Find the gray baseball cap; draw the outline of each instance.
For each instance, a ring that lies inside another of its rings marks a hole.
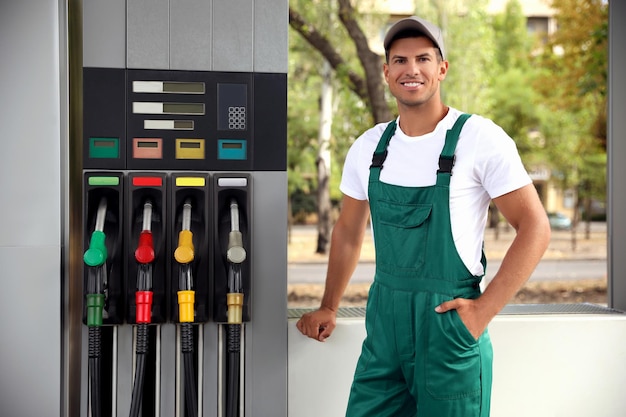
[[[420,32],[432,40],[436,47],[438,47],[441,52],[442,57],[445,59],[445,52],[443,38],[443,34],[440,28],[430,22],[416,16],[412,16],[400,20],[393,24],[387,33],[384,39],[384,45],[385,51],[389,52],[389,48],[392,42],[399,33],[408,30],[415,30]]]

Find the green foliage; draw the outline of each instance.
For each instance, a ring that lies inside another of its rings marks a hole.
[[[450,69],[442,87],[443,102],[464,111],[481,114],[493,119],[515,140],[527,167],[541,165],[550,167],[556,180],[565,188],[578,189],[583,197],[604,198],[606,156],[604,146],[606,138],[606,105],[608,8],[603,0],[553,0],[559,30],[549,40],[546,33],[529,36],[520,0],[509,0],[502,14],[493,16],[486,13],[488,0],[414,0],[416,13],[443,28]],[[338,186],[346,152],[355,138],[374,123],[371,110],[349,87],[348,72],[365,73],[356,54],[354,43],[337,17],[338,0],[290,0],[290,7],[302,14],[339,52],[346,63],[334,72],[334,113],[331,144],[332,157],[330,190],[333,201],[340,198]],[[322,55],[292,30],[290,34],[289,77],[289,151],[288,156],[290,191],[312,192],[316,186],[315,163],[319,122],[319,100],[321,81]],[[377,13],[369,2],[360,2],[359,24],[373,41],[381,37],[389,16]],[[385,98],[395,110],[395,100],[388,94]]]
[[[315,171],[315,159],[316,153],[313,147],[317,136],[318,122],[316,97],[309,94],[310,89],[319,91],[319,86],[321,81],[319,76],[311,72],[312,61],[301,58],[307,54],[313,55],[316,53],[297,36],[290,36],[290,44],[288,86],[288,100],[289,104],[287,117],[288,127],[288,139],[287,156],[289,193],[299,189],[308,191],[310,184],[306,177]]]
[[[487,0],[458,0],[454,1],[432,0],[415,0],[415,13],[420,16],[440,26],[444,32],[444,40],[446,47],[446,58],[449,62],[449,71],[441,87],[442,98],[443,102],[461,110],[472,113],[486,114],[490,108],[491,99],[490,92],[493,74],[491,70],[494,57],[494,35],[491,19],[486,12]]]
[[[551,6],[557,10],[557,17],[558,30],[551,38],[544,52],[544,65],[563,78],[559,80],[563,87],[561,100],[569,100],[568,106],[574,107],[580,97],[586,95],[606,96],[607,84],[608,24],[608,4],[602,0],[553,0]]]
[[[490,116],[516,141],[517,147],[524,161],[540,149],[540,145],[532,134],[537,130],[540,120],[538,112],[538,96],[531,86],[529,73],[516,68],[510,68],[497,76],[493,83],[493,106],[490,110]]]
[[[540,129],[540,97],[532,87],[532,81],[536,75],[536,71],[530,64],[531,40],[526,27],[526,19],[523,14],[521,4],[516,0],[509,0],[505,6],[504,13],[492,17],[495,41],[495,51],[492,66],[495,70],[491,86],[491,92],[492,102],[487,115],[493,119],[515,140],[522,159],[529,166],[543,159],[536,154],[541,152],[542,144],[535,133]]]
[[[551,163],[559,173],[564,186],[577,189],[580,198],[604,200],[606,185],[606,99],[607,80],[608,5],[601,0],[553,0],[552,6],[557,12],[558,31],[552,36],[536,62],[542,70],[534,85],[543,97],[547,110],[541,130],[545,138]]]
[[[496,47],[495,62],[503,72],[513,68],[526,71],[530,68],[528,56],[530,52],[531,40],[528,34],[526,26],[526,20],[520,2],[516,0],[509,0],[506,5],[504,13],[494,16],[493,24],[495,35],[495,41]]]
[[[318,151],[319,118],[321,83],[321,73],[324,57],[291,28],[290,35],[288,101],[288,175],[290,195],[297,195],[301,192],[314,194],[317,184],[316,167],[315,162]],[[333,75],[333,99],[334,105],[332,131],[330,146],[332,156],[330,190],[332,201],[342,198],[338,188],[344,159],[350,145],[361,132],[372,125],[372,117],[367,105],[348,88],[347,74],[348,68],[339,68]],[[358,73],[364,73],[357,59],[354,45],[342,25],[337,21],[337,0],[291,0],[289,4],[307,19],[315,24],[315,28],[332,43],[334,48],[350,63],[349,69]],[[307,210],[313,209],[310,205],[302,205],[302,209]],[[296,209],[294,201],[294,213]]]

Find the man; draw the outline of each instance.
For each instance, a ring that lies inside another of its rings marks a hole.
[[[512,140],[502,129],[489,120],[476,115],[469,116],[441,102],[440,83],[445,79],[448,69],[441,29],[417,16],[398,21],[390,28],[384,40],[386,59],[383,69],[385,79],[397,102],[399,116],[395,121],[380,124],[367,131],[355,141],[347,155],[340,187],[344,195],[341,213],[333,230],[324,296],[319,309],[302,316],[296,325],[304,335],[323,342],[335,328],[339,302],[358,261],[363,236],[370,213],[376,250],[376,274],[369,294],[366,315],[366,337],[356,369],[346,416],[484,417],[489,415],[490,402],[492,350],[486,326],[527,280],[545,251],[550,240],[550,229],[546,214]],[[488,206],[492,200],[517,233],[493,279],[482,294],[479,284],[487,266],[482,249]]]

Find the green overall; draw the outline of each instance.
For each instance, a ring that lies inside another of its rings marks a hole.
[[[368,298],[365,323],[367,333],[357,365],[346,415],[350,417],[414,417],[488,417],[490,408],[492,349],[487,331],[477,341],[462,322],[456,310],[440,313],[433,311],[438,304],[456,298],[477,298],[480,294],[479,284],[482,277],[471,274],[458,254],[452,236],[449,205],[449,186],[455,150],[461,128],[469,115],[463,114],[448,132],[440,158],[436,185],[425,187],[407,187],[382,183],[379,178],[389,142],[395,131],[396,121],[391,121],[381,138],[374,155],[369,178],[369,199],[376,249],[376,273]],[[487,265],[483,254],[482,263]]]

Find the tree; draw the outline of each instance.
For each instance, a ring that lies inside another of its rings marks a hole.
[[[289,104],[287,118],[288,136],[287,157],[289,205],[289,214],[288,225],[292,225],[294,221],[294,211],[298,209],[293,207],[293,199],[297,191],[309,192],[313,186],[310,174],[315,168],[315,153],[308,151],[315,146],[318,126],[315,111],[317,107],[317,98],[308,92],[318,90],[322,79],[313,72],[314,61],[304,58],[312,53],[311,49],[299,36],[289,36],[290,48],[289,59],[288,88]]]
[[[294,28],[316,53],[322,55],[323,67],[329,66],[328,72],[320,73],[318,66],[315,76],[323,80],[318,91],[322,91],[320,99],[319,127],[316,164],[317,174],[318,243],[316,253],[327,253],[330,237],[330,231],[332,226],[330,193],[331,165],[330,151],[332,118],[332,100],[330,100],[332,88],[330,66],[334,69],[335,77],[343,81],[360,99],[370,103],[376,103],[383,99],[383,112],[379,103],[374,105],[378,110],[372,112],[372,117],[381,117],[388,120],[389,110],[385,100],[381,74],[382,64],[379,56],[371,52],[367,46],[367,41],[355,19],[356,13],[348,1],[329,1],[319,0],[317,3],[328,7],[307,8],[304,13],[297,13],[290,6],[290,25]],[[353,64],[352,55],[360,59],[365,69],[377,67],[376,76],[363,77],[352,67],[362,68]],[[346,47],[341,34],[335,25],[335,21],[340,21],[346,35],[355,41],[354,53],[345,53]],[[313,18],[317,26],[314,27],[307,22]],[[337,17],[330,15],[329,11],[336,11]]]
[[[543,128],[547,143],[551,148],[552,164],[562,172],[563,181],[575,188],[581,201],[575,205],[577,209],[581,206],[590,207],[591,199],[605,199],[606,169],[606,111],[608,35],[608,5],[603,0],[553,0],[552,6],[557,12],[558,31],[551,37],[539,60],[544,72],[535,85],[545,98],[550,110],[550,116]],[[574,224],[578,223],[578,210],[575,210]],[[587,236],[589,236],[590,218],[587,218]],[[568,153],[560,152],[563,147],[567,147]]]
[[[337,13],[342,24],[354,45],[358,59],[365,75],[360,75],[322,32],[295,9],[290,4],[289,11],[289,25],[296,31],[315,49],[323,56],[333,69],[342,83],[346,85],[360,98],[365,102],[373,117],[375,123],[391,120],[391,112],[385,96],[384,83],[382,77],[382,58],[370,49],[367,38],[358,22],[358,13],[353,7],[350,0],[337,0],[338,7]]]
[[[324,62],[322,78],[323,78],[321,89],[318,146],[317,166],[318,180],[317,192],[318,220],[318,235],[316,253],[324,254],[327,253],[329,244],[332,224],[331,213],[331,204],[329,190],[329,184],[331,173],[331,158],[330,145],[332,122],[332,101],[333,91],[331,79],[332,76],[330,67],[327,62]]]
[[[494,60],[495,73],[492,83],[492,102],[488,113],[514,140],[522,158],[526,162],[538,162],[537,153],[541,153],[541,144],[535,133],[540,129],[541,115],[541,97],[532,86],[538,74],[531,64],[532,42],[526,27],[526,18],[523,14],[521,5],[518,0],[510,0],[506,3],[504,13],[494,16],[493,23],[496,44]]]

